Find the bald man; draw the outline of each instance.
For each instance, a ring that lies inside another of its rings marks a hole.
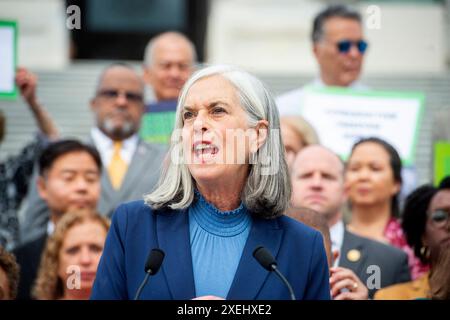
[[[369,288],[369,297],[373,297],[377,289],[396,283],[409,281],[410,277],[406,254],[398,249],[372,240],[355,235],[346,230],[343,220],[343,207],[346,201],[347,197],[344,187],[344,165],[340,158],[330,150],[322,146],[313,145],[304,148],[297,155],[294,161],[291,174],[292,182],[292,193],[291,204],[296,207],[304,207],[312,209],[323,215],[327,220],[330,230],[333,252],[338,253],[333,265],[351,269],[357,276]],[[348,290],[352,292],[355,281],[348,281]]]
[[[146,84],[153,90],[156,100],[146,106],[146,112],[142,122],[141,137],[148,142],[163,143],[168,143],[170,140],[170,135],[173,129],[177,100],[182,87],[193,72],[196,59],[196,54],[194,45],[187,37],[180,33],[176,32],[165,32],[150,40],[145,51],[143,77]]]

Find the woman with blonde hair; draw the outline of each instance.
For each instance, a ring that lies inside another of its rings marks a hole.
[[[41,300],[85,300],[89,299],[97,268],[103,249],[104,244],[110,224],[109,220],[95,212],[89,211],[65,213],[57,224],[54,234],[49,238],[42,256],[35,287],[33,291],[34,298]]]
[[[280,129],[283,142],[285,150],[286,161],[290,169],[297,153],[303,148],[309,145],[315,144],[319,144],[319,139],[317,134],[315,130],[310,123],[306,121],[303,117],[299,116],[285,116],[280,118]]]

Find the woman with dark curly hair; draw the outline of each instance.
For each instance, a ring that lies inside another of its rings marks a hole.
[[[65,214],[57,224],[54,234],[48,240],[45,249],[43,253],[36,283],[33,291],[33,295],[36,299],[43,300],[85,300],[89,299],[97,268],[103,249],[104,244],[110,223],[108,219],[94,212],[88,211],[82,212],[69,212]]]
[[[16,298],[19,278],[19,267],[13,254],[7,252],[0,244],[0,300],[12,300]]]
[[[409,245],[413,248],[415,255],[424,263],[429,263],[431,267],[430,272],[414,281],[389,287],[378,291],[375,296],[376,299],[416,299],[421,298],[444,299],[450,299],[450,272],[448,272],[450,267],[450,221],[449,217],[450,209],[450,175],[441,182],[438,188],[428,185],[421,186],[408,196],[405,206],[402,225]]]

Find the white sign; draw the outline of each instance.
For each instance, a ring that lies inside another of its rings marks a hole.
[[[16,92],[15,87],[15,83],[14,79],[15,75],[15,48],[16,44],[15,39],[16,28],[15,23],[5,22],[0,21],[0,97],[15,97]]]
[[[365,137],[376,137],[386,140],[396,148],[405,164],[414,164],[415,147],[418,133],[418,124],[423,107],[424,95],[416,93],[403,93],[368,91],[363,92],[337,88],[327,89],[316,89],[310,88],[305,90],[304,100],[302,104],[302,116],[316,129],[321,143],[340,155],[343,159],[347,159],[353,144],[359,139]]]

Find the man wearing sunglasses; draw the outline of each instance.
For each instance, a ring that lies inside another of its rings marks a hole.
[[[356,11],[344,5],[331,5],[319,13],[314,19],[311,37],[313,45],[313,52],[319,66],[319,76],[311,83],[306,85],[321,88],[330,86],[351,88],[355,90],[369,89],[358,81],[360,76],[365,55],[369,47],[367,42],[364,38],[362,20],[361,15]],[[280,96],[276,100],[279,110],[281,116],[297,115],[301,115],[301,105],[304,95],[303,87],[286,93]],[[399,201],[403,202],[407,195],[416,187],[417,179],[417,173],[414,167],[409,166],[403,168],[402,175],[403,183]]]
[[[138,137],[138,133],[145,108],[144,101],[144,84],[139,74],[131,67],[125,64],[113,64],[105,68],[100,77],[94,95],[90,103],[95,119],[95,125],[91,130],[88,140],[99,151],[104,169],[101,178],[101,194],[97,209],[102,215],[111,216],[115,208],[121,203],[133,200],[141,199],[143,195],[153,188],[157,181],[163,164],[167,148],[164,146],[146,143]],[[29,195],[28,200],[29,204],[21,228],[22,242],[42,233],[48,222],[47,206],[39,197],[35,185]]]
[[[355,89],[364,89],[365,87],[358,82],[365,54],[369,44],[364,40],[362,26],[362,19],[359,13],[343,5],[333,5],[328,7],[317,15],[314,20],[312,33],[313,51],[315,57],[319,65],[320,73],[318,78],[310,85],[318,87],[334,86],[343,87],[349,87]],[[296,89],[280,96],[277,100],[277,104],[281,115],[291,115],[300,114],[303,89]]]

